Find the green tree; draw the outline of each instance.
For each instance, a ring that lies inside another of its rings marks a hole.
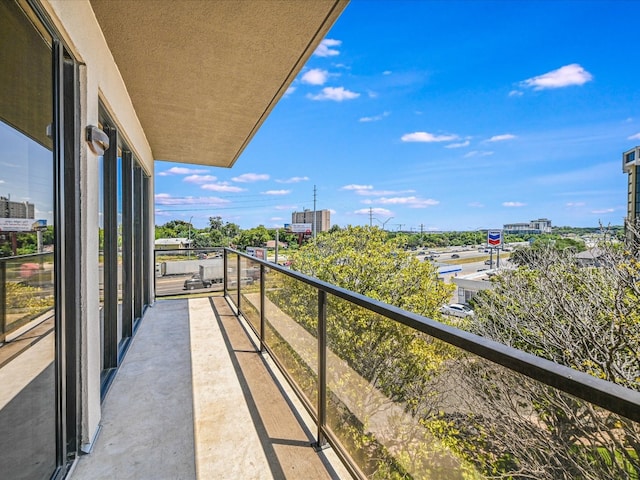
[[[522,247],[516,248],[510,257],[510,261],[519,266],[535,266],[546,263],[545,257],[549,259],[557,259],[555,252],[561,252],[565,251],[569,255],[587,250],[583,241],[575,239],[561,237],[557,235],[539,235],[529,247]]]
[[[561,364],[636,390],[640,390],[640,314],[637,307],[640,300],[640,260],[636,250],[609,243],[599,245],[598,266],[582,266],[577,263],[572,249],[561,249],[549,242],[543,242],[519,269],[502,273],[493,278],[494,289],[482,291],[476,298],[476,321],[470,326],[473,332]],[[484,473],[520,478],[567,479],[640,478],[640,429],[637,424],[535,382],[486,362],[464,361],[455,371],[461,372],[458,382],[471,412],[462,423],[449,416],[444,419],[448,438],[457,438],[459,452],[481,467]],[[500,472],[494,470],[497,464],[501,466]]]
[[[271,236],[268,230],[262,225],[248,230],[241,231],[239,235],[236,237],[235,242],[239,249],[243,249],[249,246],[260,247],[265,245],[267,241],[271,239]]]
[[[370,459],[367,470],[372,478],[405,478],[400,471],[410,471],[419,478],[433,478],[439,466],[457,464],[447,449],[438,449],[428,429],[421,425],[436,419],[446,397],[442,374],[448,362],[458,355],[454,348],[389,319],[329,294],[327,302],[328,348],[360,376],[366,379],[374,391],[382,393],[383,397],[361,391],[341,391],[332,398],[337,403],[352,395],[357,406],[334,406],[344,413],[337,428],[350,438],[355,448],[369,453]],[[438,280],[436,271],[430,262],[422,262],[406,251],[406,235],[395,235],[390,239],[388,233],[376,227],[350,227],[319,235],[290,256],[293,269],[338,286],[386,303],[432,318],[441,319],[439,308],[450,299],[453,287]],[[317,328],[317,298],[312,289],[289,277],[282,275],[280,288],[270,288],[267,296],[297,322],[314,334]],[[398,428],[393,435],[405,438],[397,447],[392,460],[377,446],[375,434],[370,431],[374,418],[388,418],[390,405],[398,405],[414,420],[396,424],[389,422],[389,428]],[[344,377],[343,388],[350,383]]]

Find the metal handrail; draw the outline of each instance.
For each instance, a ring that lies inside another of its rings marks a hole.
[[[542,383],[634,421],[640,422],[640,392],[600,379],[588,374],[497,342],[441,323],[431,319],[367,297],[272,263],[226,247],[224,257],[228,252],[245,258],[314,287],[320,291],[333,295],[419,331]],[[227,272],[225,268],[225,285]]]

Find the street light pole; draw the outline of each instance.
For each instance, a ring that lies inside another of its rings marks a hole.
[[[191,223],[193,216],[191,216],[189,220],[188,233],[188,257],[190,260],[191,254]]]

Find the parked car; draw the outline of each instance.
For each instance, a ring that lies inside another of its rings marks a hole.
[[[211,286],[211,282],[206,280],[204,282],[199,275],[195,274],[189,279],[185,280],[183,289],[187,290],[191,290],[203,288],[207,288]]]
[[[453,254],[452,253],[451,258],[456,259],[461,257],[457,254]]]
[[[440,312],[444,314],[463,318],[465,317],[474,316],[474,311],[468,306],[463,304],[453,303],[454,304],[445,305],[441,307]]]
[[[491,263],[491,260],[485,260],[484,264],[487,265],[491,265],[492,261]]]

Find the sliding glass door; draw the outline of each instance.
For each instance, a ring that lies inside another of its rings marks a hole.
[[[77,173],[75,169],[75,64],[58,41],[40,21],[36,12],[24,10],[15,1],[0,1],[0,470],[0,476],[15,479],[47,479],[62,471],[76,444],[76,366],[74,362],[76,323],[74,302],[66,296],[64,284],[66,278],[74,286],[74,275],[62,267],[66,261],[64,236],[75,234],[73,204],[69,205],[67,226],[64,221],[65,183]],[[64,132],[65,114],[69,129]]]
[[[148,178],[135,156],[120,134],[106,110],[102,107],[100,117],[101,127],[109,137],[111,146],[100,159],[100,213],[101,223],[99,233],[100,237],[101,307],[102,353],[102,395],[104,396],[125,353],[148,300],[144,295],[148,287],[148,279],[144,269],[149,266],[148,229],[148,189],[144,189]]]

